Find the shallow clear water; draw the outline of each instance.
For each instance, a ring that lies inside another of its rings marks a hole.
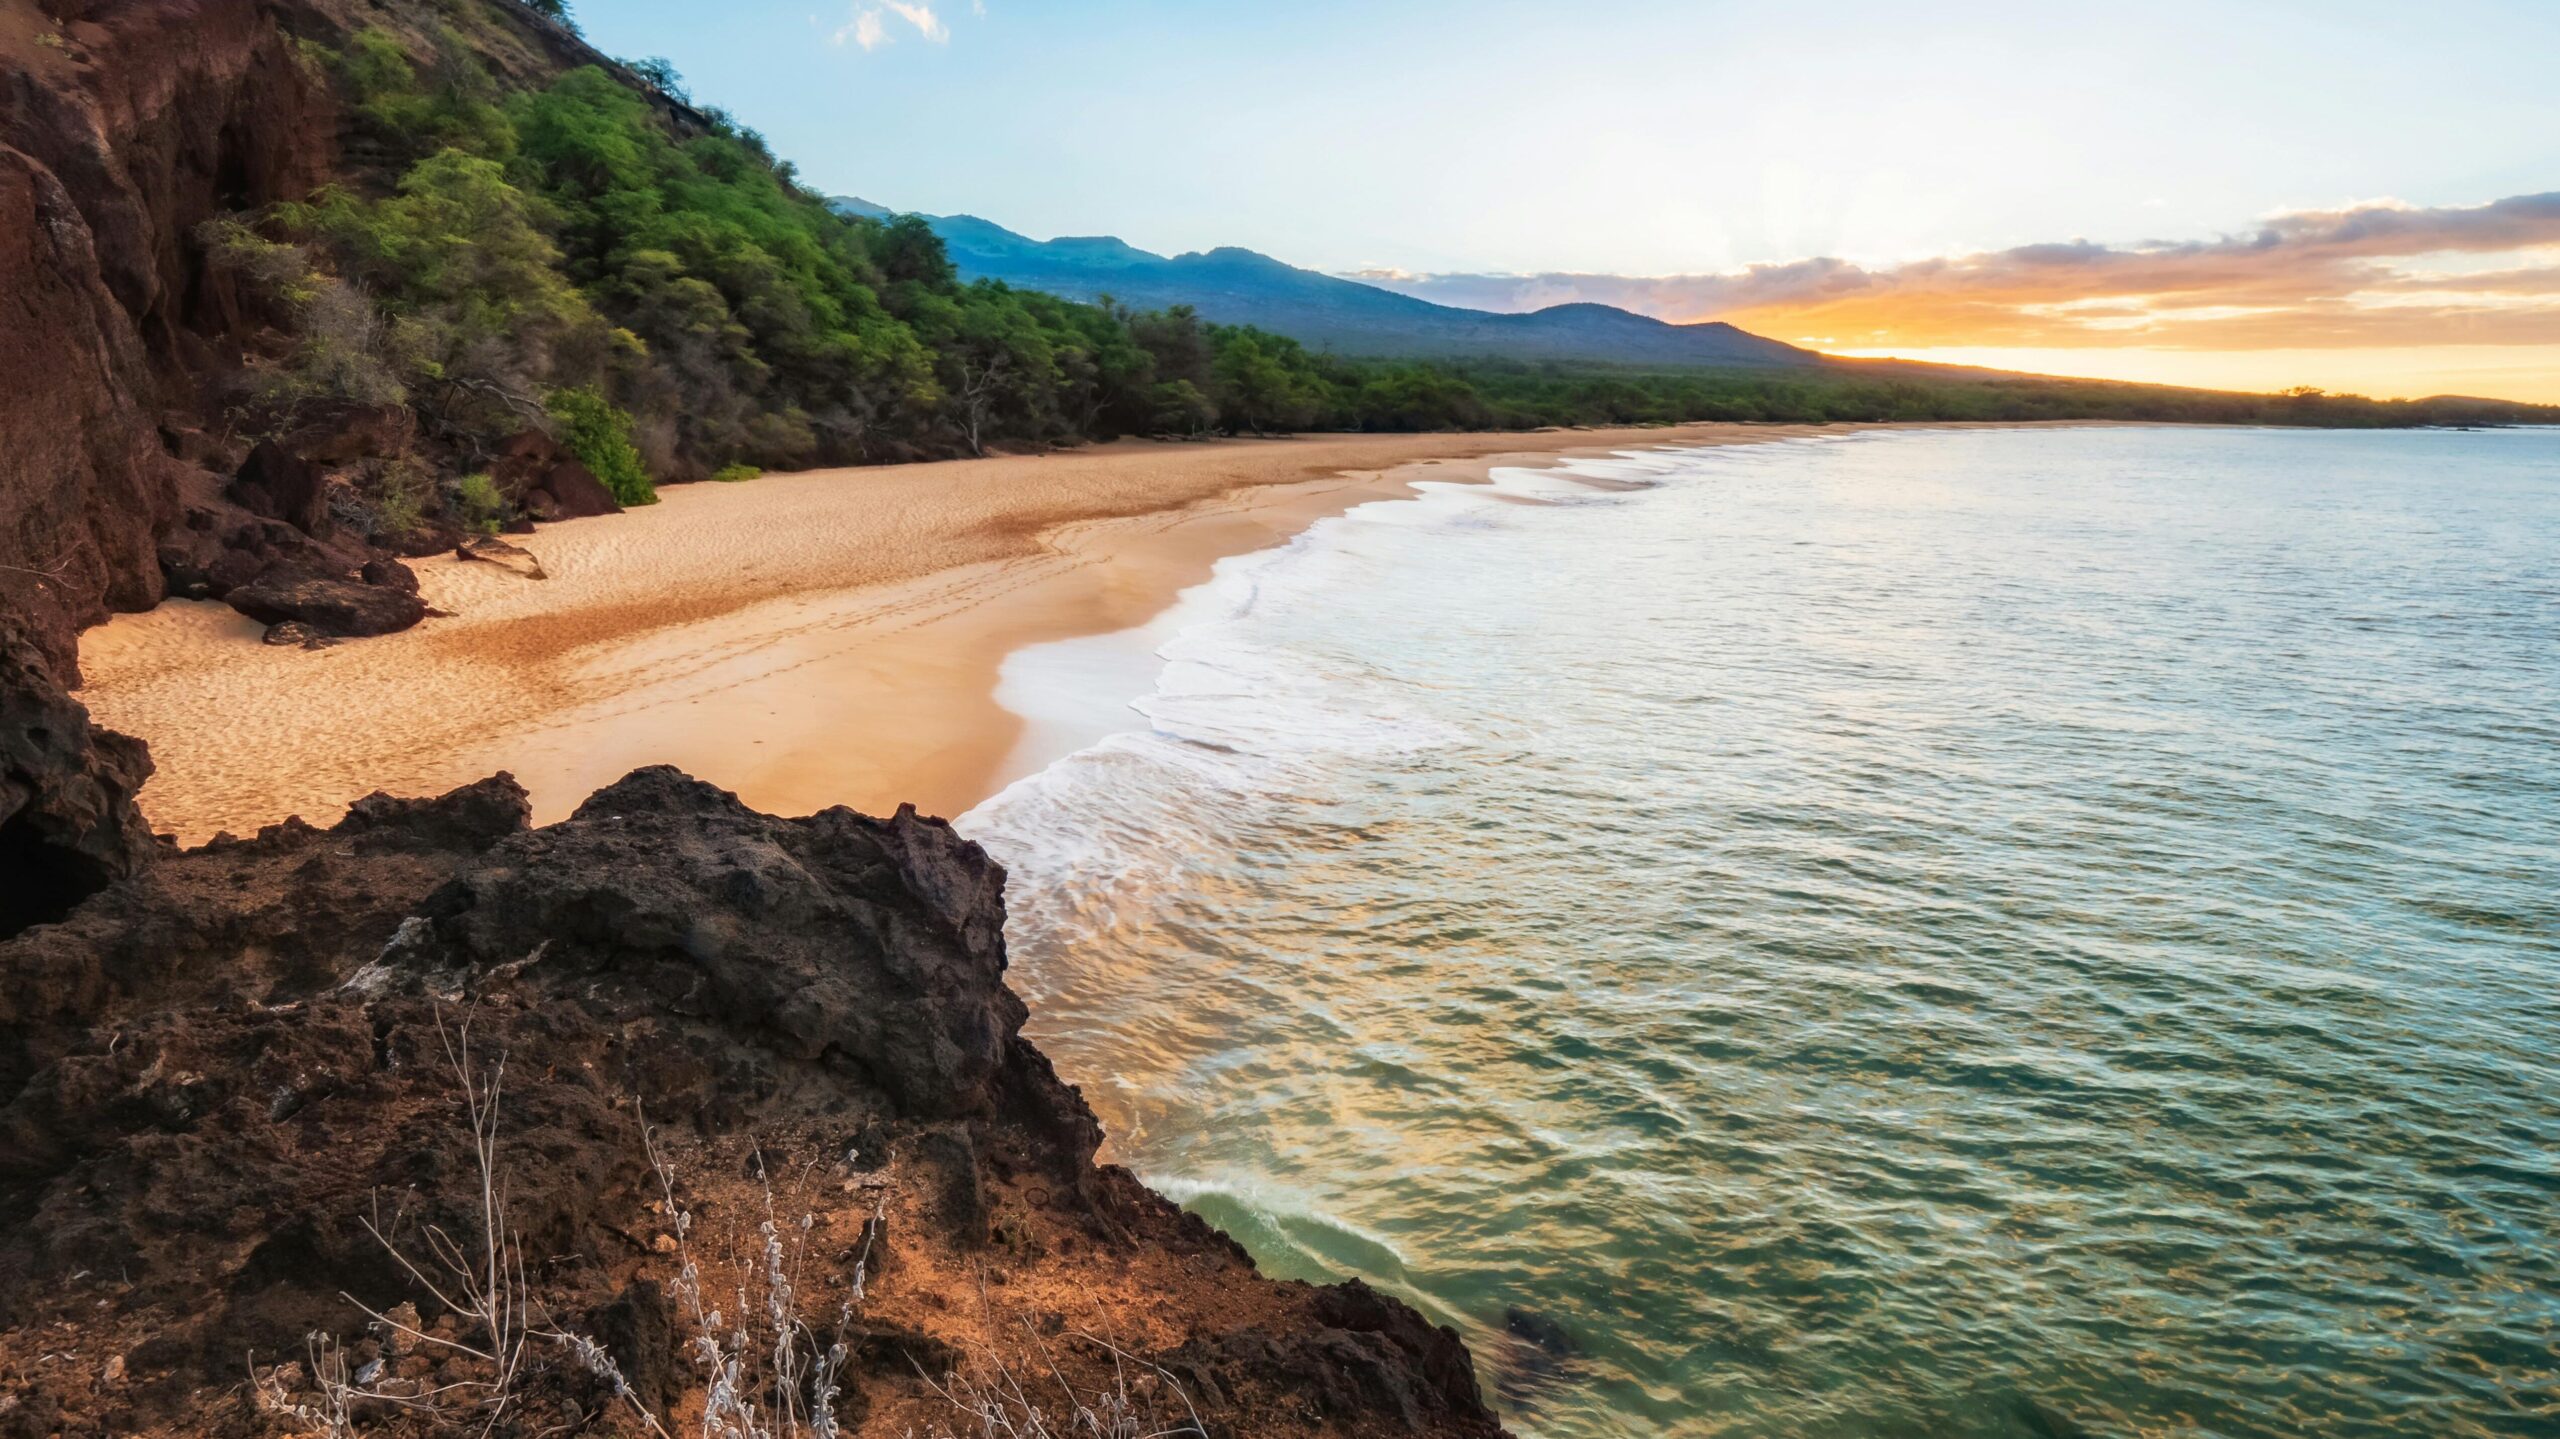
[[[1510,474],[1515,503],[1478,489],[1365,508],[1280,551],[1235,562],[1141,642],[1167,661],[1134,726],[1024,782],[965,822],[1015,869],[1013,945],[1036,1036],[1104,1114],[1119,1158],[1234,1233],[1279,1274],[1370,1278],[1464,1329],[1522,1433],[1534,1435],[2555,1434],[2560,1421],[2560,434],[2096,430],[1900,434],[1621,459],[1578,468],[1637,490]]]

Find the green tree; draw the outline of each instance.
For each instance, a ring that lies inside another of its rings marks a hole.
[[[1214,401],[1188,380],[1177,379],[1156,384],[1150,392],[1150,417],[1147,428],[1159,433],[1186,436],[1205,435],[1217,426],[1220,416]]]
[[[1313,422],[1319,405],[1313,388],[1290,362],[1293,343],[1252,332],[1222,334],[1213,366],[1215,404],[1228,426],[1260,433],[1298,428]]]
[[[644,506],[658,502],[655,489],[633,440],[631,417],[595,390],[581,388],[556,391],[550,397],[550,413],[560,423],[562,443],[611,491],[617,501],[626,506]]]
[[[528,425],[567,425],[632,495],[656,479],[704,478],[727,467],[894,460],[1139,433],[1668,423],[1682,420],[2029,419],[2074,416],[2348,426],[2489,418],[2469,402],[2387,403],[2343,395],[2237,396],[2088,382],[1956,377],[1879,364],[1749,373],[1625,365],[1341,359],[1253,328],[1209,324],[1187,306],[1147,312],[962,280],[931,224],[913,214],[877,221],[836,215],[755,132],[716,110],[673,116],[661,96],[683,97],[683,79],[663,60],[579,68],[533,83],[481,63],[491,18],[479,0],[441,0],[427,29],[357,29],[327,65],[349,113],[351,183],[298,204],[201,228],[196,238],[292,344],[252,361],[239,389],[248,430],[270,434],[318,401],[412,406],[439,467],[474,470],[496,440]],[[566,3],[532,5],[565,21]]]
[[[679,71],[666,57],[653,56],[639,60],[626,62],[629,69],[641,80],[659,93],[681,103],[690,103],[691,97]]]
[[[618,354],[633,353],[639,342],[608,324],[561,270],[561,254],[544,231],[541,203],[512,185],[498,162],[447,149],[411,167],[388,199],[370,200],[338,188],[277,211],[277,225],[327,254],[336,273],[373,296],[400,330],[404,388],[432,426],[446,435],[495,437],[540,420],[545,388],[597,379]]]

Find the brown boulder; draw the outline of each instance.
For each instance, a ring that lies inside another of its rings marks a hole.
[[[548,521],[621,513],[623,508],[606,487],[581,465],[554,472],[541,487],[527,492],[523,502],[526,512],[538,519]]]
[[[204,569],[203,598],[221,598],[240,586],[249,584],[275,565],[277,558],[273,553],[254,548],[226,546],[219,550]]]
[[[283,565],[229,592],[224,598],[236,610],[270,626],[297,622],[324,636],[353,637],[386,634],[409,628],[424,618],[428,607],[416,593],[385,585],[375,585]]]
[[[255,515],[285,522],[307,534],[324,537],[329,531],[328,476],[323,466],[278,440],[264,440],[255,446],[226,491],[227,498]]]
[[[416,573],[398,559],[384,557],[367,561],[361,568],[360,577],[365,584],[415,594],[419,592],[420,585]]]
[[[529,429],[506,441],[489,471],[501,492],[524,514],[535,520],[548,521],[617,513],[623,510],[610,491],[580,460],[549,436]]]
[[[154,853],[154,843],[134,799],[153,766],[141,742],[91,725],[87,712],[54,682],[37,647],[12,624],[0,624],[0,939],[59,918],[76,903],[139,868]]]
[[[407,409],[395,406],[341,405],[331,409],[297,428],[284,442],[286,447],[306,460],[324,466],[344,465],[361,459],[390,457],[406,452],[415,441],[415,421]]]
[[[536,556],[520,547],[492,536],[479,536],[463,541],[455,550],[456,558],[495,564],[527,579],[547,579],[547,573]]]
[[[281,566],[291,565],[305,570],[333,572],[352,566],[354,556],[337,554],[285,521],[241,514],[225,505],[219,509],[192,509],[162,543],[157,554],[168,596],[190,599],[219,599]]]
[[[179,515],[178,489],[190,466],[171,449],[216,457],[222,448],[189,439],[180,420],[174,446],[162,444],[163,407],[212,378],[205,356],[228,364],[245,329],[205,301],[214,287],[192,234],[204,220],[300,196],[324,180],[338,127],[326,80],[303,64],[273,7],[254,0],[197,0],[185,5],[15,7],[0,54],[0,286],[9,318],[0,328],[0,567],[0,609],[17,615],[59,679],[72,680],[75,633],[113,610],[145,609],[162,598],[158,545]],[[27,43],[57,25],[78,32],[71,50]]]
[[[416,559],[452,551],[467,539],[466,531],[448,521],[436,520],[393,534],[377,536],[374,541],[379,548],[400,559]]]

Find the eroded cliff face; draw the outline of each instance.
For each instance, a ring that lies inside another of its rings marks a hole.
[[[381,1397],[356,1403],[363,1433],[441,1432],[397,1400],[468,1390],[487,1366],[369,1319],[368,1309],[468,1346],[474,1327],[404,1264],[433,1265],[428,1231],[474,1235],[482,1183],[453,1052],[464,1034],[480,1074],[504,1056],[496,1171],[543,1324],[600,1342],[638,1400],[671,1429],[696,1417],[710,1387],[684,1293],[689,1263],[717,1306],[767,1327],[766,1244],[784,1246],[812,1354],[845,1346],[834,1408],[851,1434],[979,1432],[962,1395],[1020,1384],[1063,1434],[1071,1406],[1115,1394],[1158,1414],[1151,1431],[1248,1435],[1497,1434],[1458,1338],[1372,1290],[1267,1281],[1232,1243],[1094,1158],[1101,1132],[1080,1097],[1019,1034],[1025,1010],[1004,983],[1002,870],[940,821],[836,812],[779,821],[669,769],[639,771],[551,829],[527,830],[523,792],[502,777],[432,802],[367,801],[327,833],[297,825],[161,861],[0,951],[0,1433],[302,1433],[256,1393],[312,1396],[309,1333],[331,1334]],[[642,1433],[638,1409],[559,1343],[536,1341],[500,1433]]]
[[[208,422],[212,390],[272,322],[204,260],[198,226],[341,178],[339,114],[297,46],[363,25],[429,26],[442,7],[366,0],[0,0],[0,1436],[314,1433],[345,1417],[360,1433],[635,1434],[697,1421],[719,1380],[697,1358],[781,1303],[811,1354],[756,1402],[810,1410],[826,1387],[846,1433],[978,1432],[973,1403],[1038,1402],[1062,1433],[1079,1405],[1126,1405],[1148,1431],[1262,1435],[1497,1434],[1457,1337],[1359,1285],[1318,1289],[1263,1280],[1236,1245],[1094,1157],[1101,1134],[1088,1108],[1020,1035],[1024,1008],[1004,984],[1002,871],[939,822],[835,813],[777,821],[671,771],[642,771],[544,831],[504,777],[431,801],[368,800],[330,832],[297,824],[185,854],[153,841],[135,799],[152,766],[140,743],[95,728],[73,698],[79,630],[168,593],[308,589],[351,614],[415,592],[397,563],[332,537],[317,463],[382,415],[349,413],[264,455]],[[436,1246],[486,1231],[492,1193],[506,1220],[525,1362],[497,1392]],[[481,60],[500,75],[533,77],[602,58],[521,7],[482,7]],[[504,458],[557,505],[584,493],[557,453],[534,446]],[[500,1055],[505,1099],[484,1136],[468,1118]]]
[[[76,634],[114,610],[147,609],[164,594],[159,551],[191,489],[212,493],[224,483],[180,453],[200,378],[239,318],[190,239],[195,226],[215,214],[299,195],[325,177],[335,128],[326,94],[302,69],[271,7],[248,0],[108,4],[8,0],[0,6],[0,361],[0,686],[0,863],[9,866],[0,935],[51,914],[136,865],[150,845],[132,796],[149,769],[137,745],[95,732],[62,690],[76,680]]]
[[[278,628],[271,638],[320,642],[414,625],[426,612],[397,557],[455,543],[456,533],[431,528],[380,541],[332,521],[345,470],[404,448],[414,418],[399,408],[309,407],[287,434],[233,434],[223,399],[248,366],[272,357],[293,321],[208,257],[203,225],[306,196],[324,184],[380,184],[353,148],[323,60],[359,28],[378,27],[424,53],[459,43],[490,73],[524,85],[581,64],[613,65],[564,27],[512,2],[459,6],[422,0],[0,0],[0,513],[0,645],[17,657],[0,676],[0,856],[18,856],[50,879],[44,904],[0,900],[0,937],[125,873],[149,849],[131,798],[145,768],[133,750],[92,734],[62,697],[77,684],[77,634],[114,612],[147,609],[167,595],[223,599]],[[569,517],[617,508],[591,474],[534,431],[490,467],[518,512],[534,518]],[[699,129],[702,118],[661,95],[670,124]]]
[[[300,64],[274,7],[249,0],[37,4],[8,0],[0,24],[0,292],[10,296],[11,317],[0,343],[0,565],[0,599],[66,679],[77,631],[115,609],[147,608],[163,594],[157,551],[191,478],[222,483],[173,450],[198,405],[197,385],[244,322],[227,287],[208,272],[192,234],[207,218],[303,195],[328,177],[338,125],[326,90]]]
[[[141,742],[91,726],[86,711],[62,692],[37,647],[0,625],[0,938],[63,916],[79,901],[147,862],[155,846],[135,805],[135,795],[153,768]]]

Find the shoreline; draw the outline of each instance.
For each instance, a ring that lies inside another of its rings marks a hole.
[[[449,615],[405,632],[311,651],[262,645],[260,626],[219,603],[178,601],[92,629],[82,640],[83,700],[101,724],[148,741],[160,770],[141,795],[153,827],[190,845],[297,817],[326,826],[366,793],[437,794],[504,769],[531,791],[536,824],[563,818],[589,794],[644,764],[672,763],[775,815],[801,815],[839,804],[878,814],[906,804],[956,818],[1028,771],[1019,746],[1027,724],[996,695],[1005,657],[1028,646],[1134,628],[1158,616],[1224,558],[1269,548],[1361,503],[1410,495],[1414,481],[1483,483],[1495,468],[1545,465],[1618,450],[1763,443],[1895,426],[1708,425],[1521,433],[1332,436],[1171,444],[1131,440],[1075,452],[771,475],[741,484],[670,487],[657,507],[563,523],[518,538],[552,576],[539,581],[447,556],[415,562],[426,598]]]

